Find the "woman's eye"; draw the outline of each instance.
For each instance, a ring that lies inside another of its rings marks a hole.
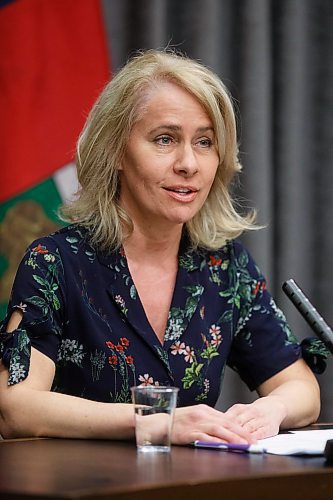
[[[198,143],[201,147],[208,148],[212,146],[213,142],[211,139],[207,138],[203,138],[198,141]]]
[[[160,136],[154,141],[158,144],[163,146],[166,145],[170,145],[172,142],[172,138],[169,136]]]

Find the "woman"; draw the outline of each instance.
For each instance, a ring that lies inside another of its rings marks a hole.
[[[243,217],[236,212],[229,191],[231,181],[240,168],[237,155],[235,118],[230,97],[218,77],[201,65],[180,55],[150,50],[132,59],[105,88],[92,110],[78,142],[77,167],[81,188],[77,200],[63,211],[63,217],[72,225],[31,244],[18,270],[7,315],[3,325],[0,381],[1,401],[0,431],[5,437],[30,436],[52,436],[92,438],[128,438],[133,436],[133,409],[130,403],[130,386],[142,384],[177,385],[180,389],[173,431],[173,443],[186,444],[197,439],[249,443],[277,433],[280,428],[303,426],[316,420],[320,410],[319,390],[315,378],[300,356],[300,348],[266,288],[264,279],[251,257],[236,238],[246,229],[253,229],[253,214]],[[235,405],[224,413],[214,410],[226,362],[236,370],[252,390],[256,389],[260,398],[250,405]]]

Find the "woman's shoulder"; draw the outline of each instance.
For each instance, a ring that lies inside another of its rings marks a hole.
[[[42,255],[58,256],[62,260],[73,259],[71,258],[79,259],[82,254],[85,258],[95,256],[96,253],[89,243],[89,235],[86,229],[76,224],[71,224],[45,236],[40,237],[35,240],[27,247],[26,254],[35,255],[33,256]]]
[[[204,258],[209,261],[213,255],[213,257],[233,259],[237,258],[242,252],[248,253],[246,248],[239,239],[235,239],[231,240],[227,240],[224,245],[216,249],[202,248],[201,247],[197,249],[197,253]]]
[[[201,263],[200,268],[202,269],[205,263],[211,268],[225,270],[231,266],[235,270],[245,271],[258,278],[263,278],[262,274],[251,254],[247,248],[240,239],[229,240],[221,247],[217,249],[207,249],[199,248],[196,255],[200,256]]]
[[[68,246],[72,246],[72,248],[85,246],[86,247],[90,246],[89,242],[88,233],[86,229],[81,226],[77,224],[72,224],[61,228],[47,235],[39,237],[32,242],[29,246],[30,250],[39,245],[48,245],[51,249],[57,248],[61,249]]]

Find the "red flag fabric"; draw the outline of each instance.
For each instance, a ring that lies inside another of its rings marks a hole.
[[[0,0],[0,319],[4,316],[16,270],[28,244],[37,238],[54,230],[62,224],[55,213],[60,204],[70,198],[78,186],[73,161],[76,140],[91,106],[110,76],[109,61],[100,0]]]
[[[0,203],[18,194],[50,176],[54,171],[72,160],[76,141],[90,107],[109,77],[109,68],[107,48],[101,9],[100,0],[58,0],[54,1],[36,0],[18,0],[8,3],[0,9],[0,90]]]

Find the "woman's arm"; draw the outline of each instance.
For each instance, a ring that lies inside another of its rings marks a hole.
[[[8,386],[8,371],[0,361],[0,432],[5,438],[31,436],[41,436],[83,438],[114,438],[122,439],[134,436],[134,412],[131,404],[115,404],[101,403],[50,391],[55,373],[55,365],[52,360],[32,347],[31,354],[29,376],[23,381],[14,385]],[[12,315],[7,326],[7,331],[11,332],[19,326],[22,319],[22,311],[16,310]]]
[[[32,347],[29,374],[25,380],[16,384],[8,386],[8,371],[0,361],[0,433],[6,438],[37,436],[80,438],[126,439],[134,437],[134,412],[132,404],[102,403],[50,391],[55,373],[55,365],[52,360]],[[184,408],[176,408],[172,439],[175,444],[187,444],[197,439],[208,440],[217,440],[241,443],[253,442],[253,438],[249,432],[231,418],[216,410],[205,405],[197,405]],[[11,317],[7,328],[9,332],[15,330],[19,325],[22,318],[22,312],[15,311]]]
[[[8,370],[0,364],[0,433],[5,438],[36,436],[83,438],[126,439],[134,437],[134,413],[132,404],[103,403],[58,393],[50,392],[55,370],[53,361],[32,347],[29,375],[24,381],[12,386],[7,386],[8,376]],[[173,440],[174,444],[187,444],[197,439],[230,441],[240,443],[253,442],[253,438],[247,430],[222,413],[205,405],[198,405],[185,408],[177,408],[174,421]]]
[[[316,421],[319,415],[320,409],[320,393],[318,384],[316,378],[303,360],[298,360],[266,381],[258,387],[257,391],[260,397],[259,399],[248,405],[237,404],[231,407],[225,414],[233,418],[253,435],[256,439],[260,439],[277,434],[281,429],[300,427],[308,425]]]
[[[122,439],[134,436],[134,412],[131,404],[115,404],[101,403],[59,393],[50,392],[55,370],[53,361],[32,347],[29,375],[26,380],[11,386],[7,386],[8,376],[8,371],[2,364],[0,368],[0,433],[6,438],[28,436],[41,436],[83,438],[103,438]]]

